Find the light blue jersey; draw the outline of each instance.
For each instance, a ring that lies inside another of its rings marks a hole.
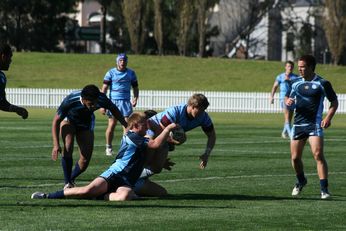
[[[106,179],[112,178],[115,175],[122,178],[128,186],[133,186],[138,179],[140,175],[143,170],[146,158],[145,156],[148,144],[148,139],[135,133],[129,130],[126,135],[123,136],[118,154],[116,157],[115,162],[103,173],[100,176]]]
[[[162,124],[165,126],[169,125],[171,123],[176,123],[180,125],[184,130],[186,132],[191,130],[199,126],[201,126],[204,131],[209,131],[213,129],[213,125],[212,121],[207,112],[204,111],[204,112],[200,114],[197,118],[192,118],[188,117],[187,110],[187,104],[182,104],[180,105],[174,106],[169,108],[164,111],[157,114],[149,119],[149,121],[157,125]]]
[[[105,75],[103,83],[109,86],[109,98],[112,100],[129,100],[130,102],[131,96],[131,86],[133,87],[137,87],[138,83],[137,78],[135,73],[132,69],[126,68],[126,70],[124,71],[120,71],[116,69],[118,68],[112,68]]]
[[[285,80],[286,73],[282,73],[277,76],[275,81],[279,84],[280,91],[279,94],[279,99],[282,100],[284,99],[286,93],[289,88],[289,81]],[[299,76],[295,74],[291,73],[289,76],[290,82],[291,82],[298,78]]]

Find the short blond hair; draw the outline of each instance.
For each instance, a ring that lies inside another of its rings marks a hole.
[[[188,105],[191,106],[202,109],[204,110],[208,108],[209,104],[207,97],[202,94],[198,93],[196,93],[191,96],[188,101]]]
[[[141,112],[134,112],[129,116],[128,121],[128,129],[132,129],[135,125],[139,123],[144,122],[147,120],[147,117],[145,113]]]

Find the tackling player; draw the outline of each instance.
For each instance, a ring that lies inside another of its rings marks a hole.
[[[52,159],[57,161],[58,153],[62,153],[61,163],[64,174],[65,188],[74,187],[74,179],[86,170],[92,155],[94,144],[94,128],[95,120],[94,111],[100,108],[107,108],[121,124],[125,127],[128,125],[118,109],[105,94],[100,92],[98,88],[94,85],[87,85],[81,90],[73,92],[65,98],[59,107],[52,123],[52,136],[53,142]],[[73,160],[72,156],[74,145],[74,136],[79,147],[80,156],[72,172],[72,168]],[[64,146],[61,150],[59,139],[59,134],[61,134]]]

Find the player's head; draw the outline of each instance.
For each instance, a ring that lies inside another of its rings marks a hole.
[[[98,100],[99,94],[100,96],[100,91],[98,87],[94,85],[91,84],[84,87],[81,92],[81,96],[83,104],[90,110],[94,109],[96,107]]]
[[[188,101],[188,105],[194,107],[204,110],[206,110],[208,108],[209,104],[207,97],[202,94],[198,93],[196,93],[191,96]]]
[[[149,109],[149,110],[144,111],[145,114],[147,119],[148,119],[157,114],[158,113],[154,110]]]
[[[118,69],[122,71],[123,70],[126,68],[128,62],[128,58],[126,54],[125,53],[122,53],[118,54],[118,55],[116,59],[116,62]]]
[[[0,70],[8,70],[12,60],[12,52],[11,47],[7,44],[2,44],[1,42],[0,47]]]
[[[128,122],[127,120],[129,130],[132,130],[142,136],[145,136],[148,127],[147,126],[147,117],[145,113],[141,112],[133,112],[128,118]]]
[[[298,62],[301,61],[305,62],[306,66],[311,68],[313,72],[314,71],[315,71],[316,64],[316,60],[314,56],[310,55],[305,55],[301,56],[298,60]]]

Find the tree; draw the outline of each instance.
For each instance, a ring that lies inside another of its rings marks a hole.
[[[179,15],[178,26],[179,24],[178,29],[177,44],[179,52],[180,55],[184,56],[187,54],[188,42],[188,38],[194,15],[194,7],[189,0],[179,0],[178,7],[180,13]]]
[[[4,40],[15,47],[19,50],[48,51],[57,51],[60,49],[57,46],[59,41],[63,39],[65,24],[68,19],[67,13],[74,13],[77,0],[56,1],[54,0],[8,0],[4,1],[0,1],[0,28],[2,28],[1,35],[1,40]]]
[[[162,8],[162,0],[154,0],[154,13],[155,17],[154,24],[154,35],[157,46],[158,52],[159,55],[163,55],[163,27]]]
[[[346,48],[346,1],[342,0],[325,0],[325,9],[326,15],[324,18],[324,26],[329,48],[332,54],[333,58],[334,64],[340,64],[342,59],[342,55]]]

